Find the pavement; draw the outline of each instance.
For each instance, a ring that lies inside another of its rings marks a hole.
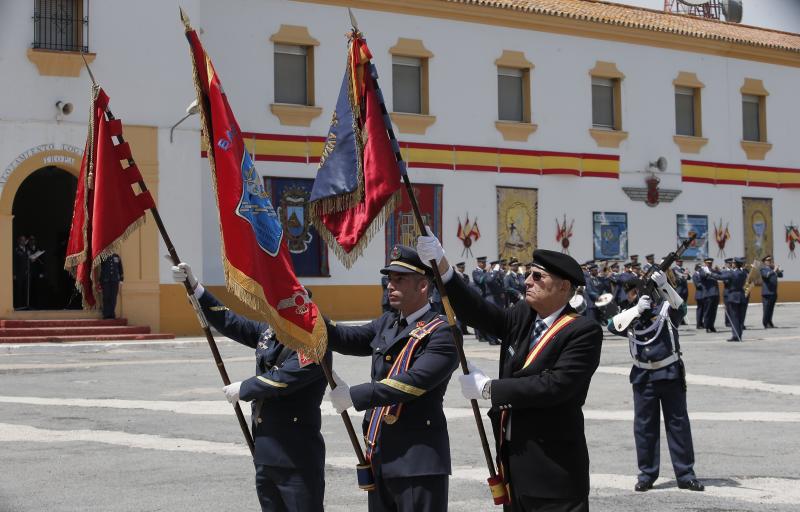
[[[223,399],[220,380],[204,338],[181,338],[171,341],[0,345],[0,512],[121,511],[200,511],[258,510],[250,458],[230,405]],[[633,493],[637,472],[632,430],[632,393],[627,377],[630,365],[626,339],[605,336],[601,364],[593,379],[584,410],[591,463],[591,510],[596,511],[800,511],[800,304],[777,304],[774,321],[780,328],[764,330],[760,327],[761,305],[753,303],[749,310],[744,343],[728,343],[720,312],[717,335],[695,330],[692,325],[680,329],[688,376],[688,401],[696,454],[696,473],[706,486],[704,494],[677,489],[664,439],[661,444],[661,476],[651,492]],[[444,403],[449,425],[453,470],[450,491],[450,511],[494,511],[485,480],[488,476],[469,404],[461,398],[456,382],[451,381]],[[355,485],[355,458],[340,419],[324,401],[322,430],[326,440],[326,511],[366,511],[366,495]],[[253,375],[252,350],[218,336],[218,346],[233,381]],[[335,355],[335,370],[350,384],[364,382],[369,374],[369,359]],[[499,351],[469,336],[465,340],[467,357],[495,376]],[[362,415],[351,413],[356,428]]]

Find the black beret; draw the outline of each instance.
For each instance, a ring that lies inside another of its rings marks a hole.
[[[576,286],[585,285],[585,279],[579,264],[570,256],[559,252],[542,249],[536,249],[533,253],[533,264],[538,267],[554,275],[568,280]]]
[[[390,254],[390,263],[379,272],[383,274],[389,274],[390,272],[407,273],[414,273],[431,277],[432,275],[432,270],[422,262],[414,248],[402,245],[395,245]]]

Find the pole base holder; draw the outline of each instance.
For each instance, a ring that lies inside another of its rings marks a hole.
[[[357,479],[359,488],[365,491],[371,491],[375,490],[375,483],[371,465],[369,462],[365,464],[359,464],[356,466],[357,474]]]
[[[495,505],[505,505],[510,503],[510,501],[507,489],[501,477],[498,475],[487,479],[492,494],[493,500]]]

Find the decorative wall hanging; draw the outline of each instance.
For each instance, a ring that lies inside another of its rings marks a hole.
[[[466,214],[466,219],[463,225],[459,216],[458,221],[458,229],[457,236],[462,243],[463,247],[461,252],[461,256],[467,256],[472,257],[473,255],[471,248],[472,244],[480,238],[480,233],[476,217],[473,222],[470,223],[469,214]]]
[[[683,254],[683,259],[688,260],[702,260],[708,257],[708,217],[704,215],[697,215],[677,214],[676,218],[677,236],[678,245],[682,243],[694,233],[696,237],[694,241],[686,250]]]
[[[593,258],[596,260],[623,260],[627,259],[628,253],[628,238],[627,213],[609,212],[593,212]]]
[[[569,225],[567,225],[566,214],[564,214],[562,223],[556,219],[556,224],[557,228],[556,233],[556,241],[560,244],[562,253],[569,254],[570,239],[573,234],[574,219],[571,219]]]
[[[772,199],[764,198],[742,198],[743,216],[745,258],[749,262],[756,260],[760,261],[765,256],[773,253],[773,230],[772,207]]]
[[[523,262],[530,261],[533,251],[537,246],[537,221],[538,193],[537,189],[504,187],[496,187],[498,215],[497,223],[498,229],[498,255],[502,258],[515,258]]]

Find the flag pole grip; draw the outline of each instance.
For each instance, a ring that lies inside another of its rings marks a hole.
[[[204,314],[187,279],[183,281],[184,287],[190,302],[198,318],[220,375],[225,386],[231,383],[214,338]],[[178,265],[181,261],[164,225],[157,207],[149,209],[174,265]],[[252,435],[238,401],[234,406],[234,411],[246,442],[252,456],[254,456],[255,447]],[[149,191],[143,179],[137,182],[143,194]],[[110,120],[116,119],[109,109],[105,111]],[[121,134],[116,137],[122,145],[125,141]],[[133,158],[127,160],[129,165],[135,165]]]

